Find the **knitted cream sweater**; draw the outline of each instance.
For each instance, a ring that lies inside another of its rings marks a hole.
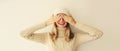
[[[43,24],[36,25],[21,32],[21,36],[27,39],[38,42],[43,44],[49,48],[49,51],[76,51],[76,49],[79,45],[84,43],[90,41],[97,39],[101,37],[103,33],[99,30],[95,28],[85,24],[81,23],[77,23],[74,25],[72,26],[74,26],[80,30],[85,31],[83,32],[88,32],[86,33],[77,33],[77,32],[73,35],[75,35],[73,39],[69,42],[68,43],[65,39],[65,28],[58,28],[58,32],[59,30],[58,35],[59,33],[58,38],[55,42],[55,44],[51,39],[51,38],[49,34],[49,32],[41,33],[33,33],[39,29],[41,29],[47,26],[45,23],[41,23]]]

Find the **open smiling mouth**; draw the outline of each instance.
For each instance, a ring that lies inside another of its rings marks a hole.
[[[64,22],[58,22],[59,25],[64,25],[66,23]]]

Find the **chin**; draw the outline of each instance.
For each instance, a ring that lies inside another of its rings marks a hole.
[[[59,25],[58,27],[59,27],[63,28],[67,26]]]

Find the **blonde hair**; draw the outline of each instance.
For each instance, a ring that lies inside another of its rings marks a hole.
[[[65,33],[65,37],[66,35],[65,39],[68,43],[69,42],[74,38],[74,35],[71,30],[69,23],[67,23]],[[50,35],[51,35],[52,42],[53,40],[55,43],[55,39],[56,41],[58,37],[58,32],[56,23],[54,23],[54,26]]]

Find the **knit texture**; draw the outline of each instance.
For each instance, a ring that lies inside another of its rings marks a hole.
[[[80,45],[87,42],[94,40],[95,40],[101,37],[103,33],[101,33],[103,32],[91,26],[81,23],[77,23],[74,25],[72,26],[74,26],[80,30],[84,31],[85,32],[87,33],[81,33],[75,32],[74,35],[75,35],[73,39],[69,42],[68,43],[65,39],[65,28],[58,28],[58,34],[59,34],[57,39],[54,44],[54,42],[53,42],[50,36],[49,32],[41,33],[33,33],[39,29],[41,29],[47,26],[45,23],[41,23],[43,24],[39,24],[26,29],[21,32],[21,36],[29,40],[35,41],[43,44],[49,48],[49,51],[76,51],[76,48]]]

